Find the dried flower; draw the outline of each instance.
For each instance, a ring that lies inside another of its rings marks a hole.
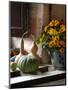
[[[59,52],[60,50],[60,53],[64,53],[64,48],[60,48]]]

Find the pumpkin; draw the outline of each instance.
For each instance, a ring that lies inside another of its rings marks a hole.
[[[19,60],[17,64],[17,65],[21,71],[25,73],[29,73],[37,71],[38,69],[39,64],[36,58],[35,58],[31,55],[25,55],[27,56],[22,56]]]

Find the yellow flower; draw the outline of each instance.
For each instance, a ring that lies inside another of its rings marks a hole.
[[[65,25],[60,25],[60,28],[59,33],[61,33],[65,32]]]
[[[49,24],[49,26],[53,26],[54,24],[54,20],[52,20]]]
[[[57,20],[54,21],[54,26],[56,26],[60,24],[61,23]]]
[[[56,42],[52,41],[50,42],[49,43],[49,47],[53,47],[56,46]]]
[[[52,20],[49,24],[49,26],[56,26],[60,24],[61,23],[57,20]]]
[[[53,47],[53,45],[54,47],[53,42],[49,42],[49,47]]]
[[[60,40],[59,36],[52,36],[52,41],[54,42],[54,46],[59,47],[59,38]]]
[[[47,33],[51,35],[57,35],[58,33],[58,31],[56,29],[50,28],[50,31],[49,29]]]
[[[52,36],[52,40],[54,41],[58,41],[59,40],[59,36]]]
[[[59,47],[59,41],[58,40],[54,40],[53,42],[53,40],[49,42],[49,47]]]
[[[55,46],[58,47],[59,47],[59,41],[57,40],[53,41],[55,42]]]

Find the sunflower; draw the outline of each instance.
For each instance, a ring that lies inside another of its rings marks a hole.
[[[49,47],[53,47],[56,46],[56,42],[54,41],[50,41],[49,43]]]
[[[49,24],[49,26],[57,26],[61,23],[57,20],[52,20]]]
[[[59,36],[52,36],[52,40],[54,41],[58,41],[60,39]]]
[[[50,28],[47,33],[50,35],[57,35],[58,33],[58,31],[56,29]]]
[[[54,50],[58,49],[57,50],[59,49],[60,52],[63,53],[65,48],[65,39],[66,39],[65,35],[64,31],[65,33],[65,25],[64,24],[60,24],[60,21],[56,20],[52,20],[47,26],[45,26],[41,33],[39,40],[41,45],[42,46],[46,46],[49,50],[52,49],[53,47],[53,51]],[[49,48],[50,48],[51,49],[49,49]]]
[[[53,47],[54,45],[54,43],[52,42],[47,43],[49,44],[49,47]]]

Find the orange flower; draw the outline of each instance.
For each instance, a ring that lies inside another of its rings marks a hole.
[[[60,53],[64,53],[64,48],[60,48],[59,52],[60,50]]]
[[[60,41],[56,41],[56,46],[59,47],[60,47],[59,42]]]
[[[49,24],[49,26],[56,26],[60,24],[61,23],[57,20],[52,20]]]
[[[61,41],[59,42],[60,46],[65,47],[65,42],[63,41]]]
[[[49,47],[53,47],[56,46],[54,47],[58,46],[58,42],[56,41],[52,41],[50,42],[49,43]]]
[[[52,40],[54,41],[58,41],[59,40],[59,36],[52,36]]]
[[[52,41],[50,42],[49,43],[49,47],[53,47],[54,46],[54,42]]]

